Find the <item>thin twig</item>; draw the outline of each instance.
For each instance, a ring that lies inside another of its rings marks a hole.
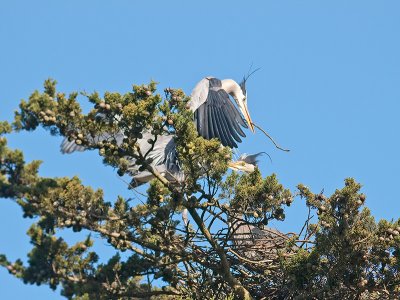
[[[269,134],[259,126],[252,122],[252,126],[253,125],[261,131],[272,141],[276,148],[279,148],[277,149],[287,152],[291,151],[289,149],[285,149],[279,146]]]
[[[147,197],[147,195],[145,195],[145,194],[138,191],[136,189],[132,184],[126,181],[118,175],[115,176],[124,183],[128,185],[128,186],[131,190],[139,195],[144,196],[142,197]],[[138,197],[136,198],[144,205],[145,203]]]
[[[310,216],[311,212],[311,211],[310,207],[308,211],[308,215],[307,219],[304,224],[298,235],[300,237],[302,234],[304,229],[306,229],[306,233],[305,231],[304,236],[305,237],[308,231],[308,227],[309,221],[315,216]]]

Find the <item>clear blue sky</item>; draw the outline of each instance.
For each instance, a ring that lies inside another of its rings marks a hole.
[[[241,152],[267,151],[273,159],[272,165],[266,158],[260,165],[264,176],[276,171],[282,183],[293,190],[298,183],[304,183],[317,192],[325,189],[326,195],[343,186],[343,178],[353,177],[363,184],[363,190],[367,195],[367,203],[376,218],[397,219],[400,215],[400,204],[397,189],[399,183],[400,75],[400,1],[209,1],[49,1],[0,1],[0,119],[10,119],[20,100],[27,97],[35,89],[41,89],[43,81],[49,77],[56,78],[62,91],[129,91],[132,83],[147,83],[151,78],[159,82],[160,93],[166,87],[182,87],[188,94],[200,78],[209,75],[240,80],[252,63],[261,69],[248,82],[248,101],[253,120],[269,131],[279,143],[293,150],[288,154],[276,150],[262,134],[250,135],[240,147]],[[9,136],[9,145],[24,149],[27,160],[40,159],[45,161],[41,169],[42,176],[71,176],[77,174],[88,184],[104,188],[110,200],[118,194],[130,196],[125,184],[118,180],[113,170],[102,165],[95,152],[66,156],[59,154],[61,138],[51,137],[43,131]],[[20,207],[8,200],[0,199],[0,253],[7,253],[11,259],[24,258],[31,247],[25,233],[32,221],[23,219]],[[0,299],[62,299],[47,287],[26,286],[0,268]],[[303,202],[297,198],[297,204],[287,211],[287,222],[279,226],[284,230],[296,229],[304,219]],[[109,246],[99,243],[105,258],[112,253]],[[67,233],[70,241],[76,237]]]

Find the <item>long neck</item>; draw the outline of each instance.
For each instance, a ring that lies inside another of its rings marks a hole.
[[[225,80],[221,80],[222,89],[223,89],[229,94],[236,100],[242,98],[244,96],[242,91],[240,87],[234,80],[230,79],[223,79]]]

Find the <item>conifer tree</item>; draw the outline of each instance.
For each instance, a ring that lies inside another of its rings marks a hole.
[[[28,231],[32,245],[27,264],[8,260],[6,254],[0,255],[0,265],[27,284],[46,284],[55,289],[60,286],[62,295],[69,299],[396,299],[400,297],[400,220],[376,222],[364,204],[366,196],[360,192],[361,185],[351,178],[345,180],[344,187],[327,196],[320,193],[315,194],[301,183],[292,193],[280,184],[275,174],[263,177],[258,169],[249,174],[241,174],[227,170],[232,156],[231,149],[221,147],[218,140],[206,140],[198,136],[192,121],[193,117],[186,104],[188,99],[180,89],[166,89],[165,98],[156,93],[156,82],[134,86],[132,91],[124,94],[107,92],[102,96],[97,93],[83,94],[94,107],[85,115],[77,99],[78,93],[65,94],[56,90],[56,81],[49,79],[44,82],[44,92],[34,91],[27,101],[22,101],[12,124],[0,122],[0,198],[13,199],[23,209],[23,218],[31,218],[35,221]],[[39,175],[40,161],[25,162],[22,151],[8,148],[6,134],[35,130],[40,126],[48,130],[50,134],[63,136],[90,150],[95,150],[103,159],[104,164],[116,168],[119,175],[129,175],[131,157],[141,170],[150,172],[155,178],[148,186],[145,203],[135,203],[124,198],[105,199],[102,191],[83,185],[78,177],[47,178]],[[169,181],[152,166],[149,152],[143,154],[137,144],[146,129],[155,136],[147,142],[153,146],[158,136],[169,134],[174,135],[179,161],[184,173],[184,181],[178,183]],[[315,218],[306,218],[302,231],[298,233],[282,233],[267,227],[271,220],[285,221],[285,210],[294,200],[303,202]],[[106,262],[100,263],[90,235],[72,246],[55,234],[65,227],[77,232],[83,229],[98,235],[115,248],[115,255]],[[188,224],[183,223],[181,215],[185,209],[189,213]],[[161,279],[164,285],[152,284],[144,278]],[[116,136],[122,132],[124,136],[123,142],[118,144]],[[103,135],[107,136],[105,140],[92,138]]]

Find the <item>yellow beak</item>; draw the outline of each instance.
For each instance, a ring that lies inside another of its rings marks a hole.
[[[234,161],[236,162],[230,161],[232,162],[228,162],[228,167],[233,170],[238,171],[242,171],[247,173],[251,173],[254,172],[255,168],[255,166],[251,164],[249,164],[243,161]]]
[[[243,104],[243,114],[248,124],[250,129],[253,133],[255,132],[253,123],[252,122],[248,109],[246,104]]]

